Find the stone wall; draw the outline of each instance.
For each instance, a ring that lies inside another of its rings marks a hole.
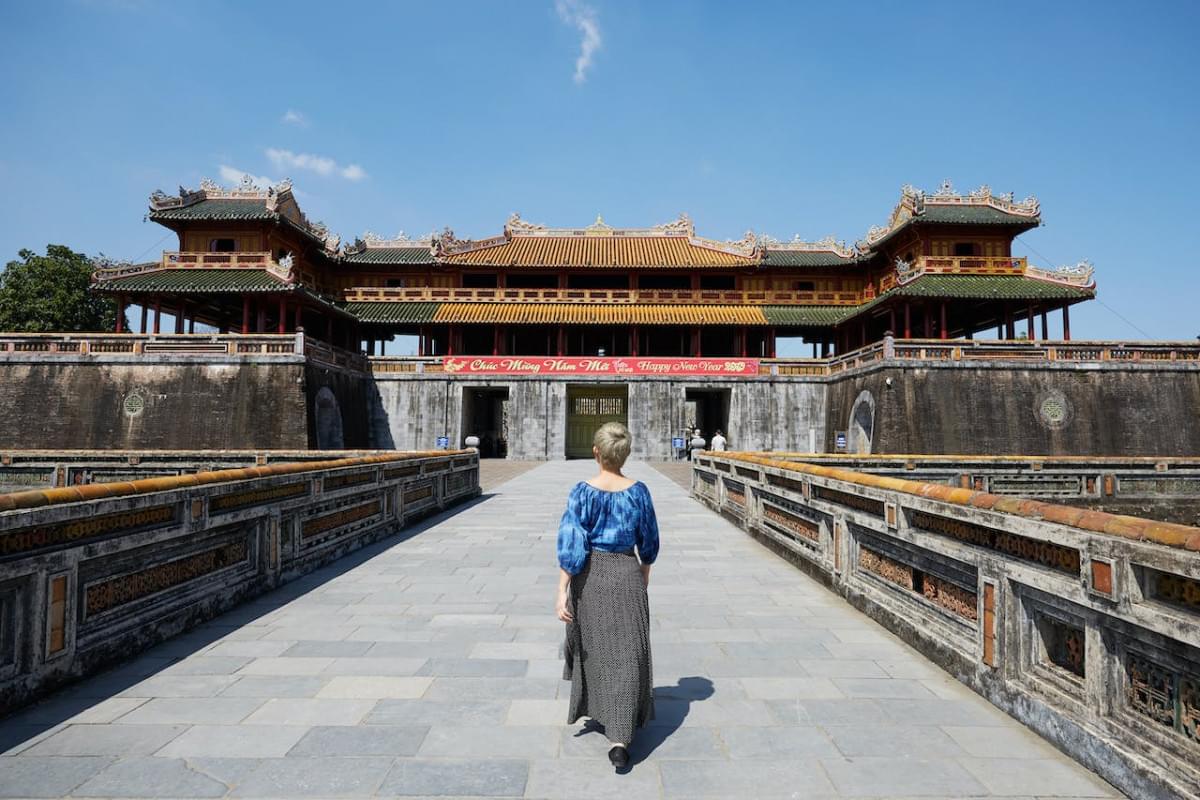
[[[111,358],[0,359],[0,449],[223,449],[256,448],[296,449],[308,447],[303,358],[277,359],[264,363],[245,359],[158,356],[134,360]]]
[[[973,689],[1134,798],[1200,797],[1200,528],[1109,515],[960,488],[859,473],[829,466],[785,462],[758,456],[704,454],[693,471],[694,496],[821,581]]]
[[[806,378],[764,377],[750,380],[711,378],[705,380],[649,377],[635,380],[547,378],[472,378],[442,375],[384,374],[374,376],[371,447],[409,449],[435,446],[438,436],[448,436],[452,445],[460,445],[469,431],[462,430],[463,391],[480,388],[507,388],[509,409],[508,456],[514,459],[564,459],[568,392],[571,385],[623,384],[628,386],[628,423],[634,438],[633,458],[663,461],[672,458],[671,440],[684,424],[688,389],[729,389],[730,403],[727,436],[731,447],[750,449],[808,449],[823,442],[825,423],[825,385]]]
[[[0,715],[61,685],[97,671],[362,546],[403,529],[414,520],[479,495],[478,459],[474,451],[443,453],[393,453],[320,462],[295,463],[0,495]]]
[[[1186,456],[1200,454],[1200,429],[1195,410],[1200,407],[1200,371],[1195,363],[1137,365],[1124,363],[1058,364],[981,363],[911,364],[890,361],[837,377],[829,387],[828,408],[829,429],[823,449],[833,451],[835,430],[850,430],[856,400],[868,393],[874,404],[874,429],[870,444],[870,453],[1027,455]]]

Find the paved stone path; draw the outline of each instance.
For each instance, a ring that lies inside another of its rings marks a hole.
[[[457,514],[343,560],[148,652],[124,667],[83,683],[0,725],[10,750],[0,760],[0,797],[290,797],[427,796],[560,798],[843,797],[1112,797],[1114,790],[929,664],[878,626],[690,498],[676,484],[645,464],[628,469],[651,487],[660,515],[664,545],[650,584],[657,718],[635,741],[631,774],[613,775],[602,734],[563,724],[569,685],[561,681],[557,647],[563,628],[552,615],[556,523],[569,486],[592,473],[589,462],[548,463],[517,475]]]

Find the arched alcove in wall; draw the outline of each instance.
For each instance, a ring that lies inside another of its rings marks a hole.
[[[316,448],[322,450],[336,450],[345,449],[342,417],[340,407],[334,392],[328,387],[322,387],[316,394],[313,411],[315,424]]]

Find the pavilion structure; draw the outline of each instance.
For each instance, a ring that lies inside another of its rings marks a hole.
[[[230,333],[304,332],[339,347],[375,353],[376,343],[400,335],[417,336],[421,355],[773,357],[779,337],[803,337],[817,355],[828,356],[878,341],[890,330],[899,338],[969,338],[983,330],[996,330],[1001,338],[1048,338],[1048,315],[1061,312],[1063,339],[1070,339],[1069,307],[1096,293],[1090,264],[1043,270],[1012,254],[1013,238],[1041,223],[1039,202],[992,193],[988,186],[962,196],[946,183],[930,194],[905,186],[889,220],[851,246],[832,239],[782,242],[753,232],[734,242],[701,237],[688,217],[648,228],[613,228],[600,218],[582,228],[551,228],[511,216],[497,236],[462,240],[450,230],[423,238],[363,236],[348,244],[302,214],[288,180],[263,190],[248,181],[230,190],[204,180],[199,189],[152,195],[148,218],[178,233],[178,246],[150,264],[103,265],[94,273],[94,289],[141,308],[141,330],[159,333],[163,311],[175,317],[174,333],[194,332],[196,322]]]

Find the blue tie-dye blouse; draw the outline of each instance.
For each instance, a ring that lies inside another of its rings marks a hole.
[[[636,547],[641,563],[650,565],[656,559],[659,548],[659,535],[654,507],[648,488],[640,480],[622,491],[607,491],[598,489],[585,482],[580,482],[572,489],[559,528],[557,543],[558,564],[571,575],[579,574],[591,550],[619,552]]]

